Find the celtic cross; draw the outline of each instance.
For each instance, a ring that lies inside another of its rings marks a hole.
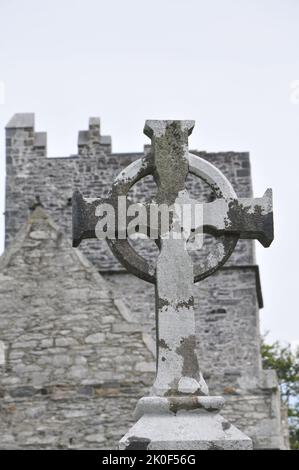
[[[269,188],[261,198],[238,198],[229,181],[216,167],[188,151],[188,138],[194,127],[194,121],[159,121],[151,120],[146,122],[144,132],[152,140],[152,149],[151,153],[135,161],[122,171],[113,183],[109,196],[105,199],[83,198],[80,192],[75,192],[73,196],[73,245],[78,246],[83,238],[96,238],[99,208],[108,203],[115,209],[116,219],[120,209],[117,203],[120,196],[126,197],[123,209],[126,213],[132,203],[127,196],[128,192],[133,185],[146,176],[152,175],[157,185],[157,192],[152,203],[157,204],[165,204],[170,208],[175,206],[183,208],[187,204],[193,206],[198,203],[189,196],[186,186],[186,180],[188,173],[195,175],[210,186],[216,198],[213,202],[203,203],[200,220],[193,218],[187,230],[182,224],[176,210],[172,210],[167,234],[160,229],[156,239],[159,250],[159,255],[155,266],[138,254],[130,243],[126,231],[129,222],[132,216],[126,215],[125,221],[116,225],[116,239],[107,238],[107,242],[117,259],[133,274],[147,281],[155,284],[156,292],[157,357],[157,372],[151,395],[162,397],[203,396],[208,395],[208,388],[201,373],[197,354],[194,310],[193,283],[201,280],[212,274],[223,265],[232,253],[239,238],[258,239],[265,248],[271,244],[273,236],[272,192]],[[187,249],[187,243],[190,236],[201,230],[215,236],[215,241],[207,257],[194,266]],[[145,208],[149,211],[149,204],[145,202]]]

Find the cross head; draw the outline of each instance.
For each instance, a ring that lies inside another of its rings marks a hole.
[[[152,175],[157,185],[157,191],[153,200],[144,204],[148,212],[151,204],[167,204],[171,213],[166,233],[159,228],[156,241],[159,248],[159,254],[155,265],[141,257],[130,243],[126,232],[133,215],[126,215],[122,222],[116,224],[116,238],[106,240],[112,251],[121,263],[133,274],[147,281],[155,284],[156,302],[157,372],[151,395],[162,396],[208,396],[208,388],[201,373],[197,352],[196,341],[193,284],[212,274],[223,265],[232,253],[239,238],[256,239],[267,248],[273,240],[272,190],[268,189],[262,198],[238,198],[233,188],[222,172],[205,160],[188,152],[188,138],[194,128],[194,121],[148,120],[145,125],[144,132],[152,141],[151,152],[143,158],[135,161],[120,173],[113,183],[108,197],[104,199],[98,198],[85,198],[77,190],[73,196],[73,246],[78,246],[84,238],[96,238],[96,228],[103,205],[108,203],[115,209],[116,217],[121,209],[117,203],[120,196],[124,197],[123,211],[127,214],[132,203],[127,196],[129,189],[145,176]],[[206,258],[197,265],[193,263],[187,249],[189,237],[200,231],[207,232],[215,236],[215,242]],[[216,197],[214,201],[201,204],[191,198],[186,188],[186,179],[189,173],[193,174],[209,185]],[[192,218],[187,230],[177,213],[177,208],[183,208],[188,204],[194,207],[201,206],[201,218]]]

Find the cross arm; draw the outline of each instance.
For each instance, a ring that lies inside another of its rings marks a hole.
[[[138,233],[148,235],[150,228],[148,224],[150,207],[148,203],[142,204],[134,203],[128,198],[124,196],[120,199],[117,194],[111,194],[106,198],[86,198],[78,191],[74,191],[72,199],[72,233],[73,247],[78,247],[83,239],[89,239],[98,238],[96,234],[96,227],[102,216],[106,213],[107,225],[114,228],[112,238],[126,239],[128,235],[127,230],[129,223],[135,220],[136,213],[144,207],[144,217],[134,224],[133,227],[138,227]],[[98,211],[102,206],[102,212]]]
[[[73,247],[78,247],[83,239],[96,238],[95,229],[98,219],[95,214],[96,212],[96,207],[104,201],[99,198],[83,198],[82,194],[78,191],[74,191],[72,199],[72,237]]]
[[[217,199],[210,203],[203,204],[203,225],[207,230],[216,235],[225,234],[225,233],[236,234],[241,238],[246,239],[256,239],[265,247],[269,247],[274,238],[273,220],[272,189],[267,189],[263,197],[259,198],[223,199]]]

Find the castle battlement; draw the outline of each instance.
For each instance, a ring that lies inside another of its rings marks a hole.
[[[16,113],[10,120],[6,126],[6,135],[8,148],[11,144],[10,139],[17,139],[19,143],[23,142],[24,147],[35,149],[41,153],[41,156],[47,156],[47,132],[35,132],[35,113]],[[89,120],[89,125],[88,130],[79,130],[78,135],[78,155],[86,155],[90,153],[100,153],[104,151],[106,155],[112,153],[112,141],[111,136],[105,135],[101,135],[100,130],[100,117],[91,117]],[[71,155],[67,158],[75,157],[77,155]]]

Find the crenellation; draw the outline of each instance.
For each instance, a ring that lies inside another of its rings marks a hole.
[[[10,120],[6,125],[6,129],[24,129],[29,131],[34,131],[35,123],[35,117],[34,113],[16,113]]]
[[[100,118],[96,117],[91,117],[89,120],[89,126],[88,130],[83,130],[79,131],[78,138],[78,154],[84,157],[85,156],[89,158],[92,155],[98,155],[103,152],[108,155],[112,153],[112,145],[111,136],[101,135],[100,128]]]
[[[46,156],[47,152],[47,133],[45,132],[35,132],[35,135],[34,148],[39,149],[43,148],[45,149],[45,153],[44,156]]]

